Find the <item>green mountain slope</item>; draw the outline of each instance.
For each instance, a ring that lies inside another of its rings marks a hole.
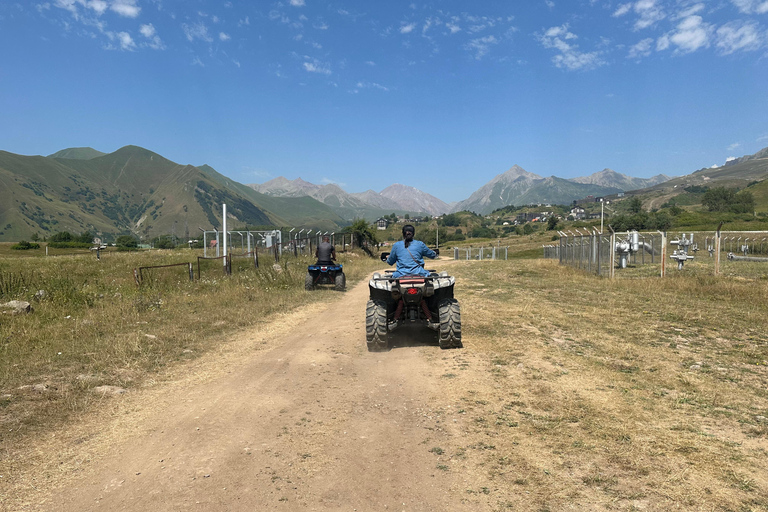
[[[89,147],[83,147],[81,148],[70,148],[59,151],[48,156],[54,158],[62,158],[69,159],[86,160],[104,155],[106,154]]]
[[[591,196],[598,197],[618,193],[622,189],[591,184],[587,184],[579,183],[569,180],[552,176],[536,183],[517,198],[517,204],[535,204],[539,203],[552,204],[570,204],[573,198],[585,198]]]
[[[632,192],[632,195],[642,196],[646,208],[657,208],[675,198],[686,193],[685,188],[692,186],[720,187],[733,188],[744,188],[756,181],[762,181],[768,179],[768,147],[757,153],[740,158],[736,163],[730,162],[720,167],[700,169],[688,175],[674,178],[668,181],[649,188]],[[761,202],[761,196],[758,190],[755,195],[757,211],[768,211],[768,203]]]
[[[81,232],[87,230],[108,234],[134,233],[145,238],[172,233],[178,236],[195,235],[199,228],[210,229],[221,225],[221,203],[227,203],[229,226],[272,226],[298,224],[302,214],[317,222],[308,226],[336,229],[342,220],[320,202],[301,200],[286,201],[282,198],[268,198],[207,168],[203,170],[190,165],[180,165],[141,147],[127,146],[112,153],[85,158],[26,156],[0,151],[0,241],[28,239],[35,233],[42,237],[60,231]],[[76,151],[63,150],[55,155],[74,155]]]

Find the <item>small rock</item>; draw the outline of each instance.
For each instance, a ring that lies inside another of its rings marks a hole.
[[[283,270],[282,268],[279,264],[275,263],[272,267],[275,272],[279,274],[280,272],[281,274]]]
[[[5,314],[13,314],[11,315],[32,313],[33,311],[30,303],[25,301],[14,300],[6,303],[0,304],[0,309],[3,309],[2,313]]]
[[[106,385],[94,387],[92,391],[96,393],[99,393],[103,395],[121,395],[127,392],[127,390],[123,388],[116,386]]]
[[[148,334],[143,335],[149,339],[153,340],[157,339],[157,337],[156,335]]]
[[[758,423],[768,423],[768,418],[767,418],[764,416],[759,415],[755,417],[755,418]]]
[[[99,378],[98,376],[85,374],[81,374],[76,377],[76,380],[88,383],[97,381]]]
[[[36,292],[34,296],[34,299],[39,302],[46,298],[47,294],[46,290],[41,289]]]
[[[697,363],[690,366],[689,369],[693,371],[700,370],[702,365]]]

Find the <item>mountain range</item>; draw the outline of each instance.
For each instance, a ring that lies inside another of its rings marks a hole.
[[[330,206],[342,216],[348,219],[361,218],[371,219],[392,213],[418,212],[433,215],[438,215],[449,212],[451,207],[439,199],[427,193],[410,186],[395,184],[386,188],[379,193],[370,190],[360,193],[347,193],[336,184],[316,185],[305,181],[300,178],[289,180],[283,177],[279,177],[262,184],[252,184],[248,186],[261,193],[276,197],[296,197],[309,196],[325,204]]]
[[[634,178],[606,169],[587,177],[568,179],[554,177],[544,178],[515,165],[504,173],[498,175],[463,201],[449,204],[427,193],[411,187],[398,184],[392,185],[378,193],[371,190],[361,193],[348,194],[336,185],[315,185],[298,178],[292,181],[280,176],[261,185],[253,184],[248,186],[267,195],[281,197],[296,197],[307,195],[332,207],[344,217],[351,209],[360,217],[370,218],[374,207],[385,213],[404,211],[425,213],[436,215],[466,210],[481,214],[487,214],[498,208],[510,205],[541,204],[570,204],[573,200],[591,196],[600,196],[652,186],[671,179],[661,174],[648,179]]]
[[[538,176],[516,165],[493,178],[463,201],[448,204],[426,192],[402,184],[394,184],[379,192],[348,193],[335,184],[317,185],[298,179],[276,178],[262,184],[244,185],[224,176],[208,165],[177,164],[145,148],[126,146],[112,153],[104,153],[91,148],[68,148],[47,156],[25,156],[0,150],[0,242],[27,239],[34,233],[45,236],[61,231],[79,233],[86,230],[115,234],[131,233],[144,237],[172,234],[194,237],[198,230],[221,227],[221,203],[228,204],[229,226],[298,226],[335,231],[358,217],[373,221],[384,214],[401,213],[438,215],[463,210],[484,214],[508,205],[543,204],[569,204],[576,199],[633,191],[666,201],[691,184],[719,184],[742,187],[768,177],[768,149],[730,161],[721,167],[702,169],[686,176],[671,179],[663,174],[646,179],[634,178],[606,169],[590,176],[570,179]]]

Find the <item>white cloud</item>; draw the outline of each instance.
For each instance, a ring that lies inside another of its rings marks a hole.
[[[492,35],[471,40],[466,45],[467,49],[474,53],[474,57],[477,61],[489,53],[491,46],[499,43],[498,39]]]
[[[688,17],[696,14],[705,9],[705,5],[703,3],[695,4],[680,12],[675,16],[676,19],[680,19]]]
[[[555,2],[551,0],[544,0],[545,5],[551,10],[553,10],[555,7]]]
[[[652,26],[659,21],[663,20],[666,16],[662,8],[657,4],[656,0],[640,0],[635,3],[633,8],[635,12],[639,17],[634,26],[635,30],[641,30]]]
[[[228,41],[232,38],[229,35],[223,32],[221,32],[220,31],[219,36],[220,41]]]
[[[727,151],[733,151],[740,147],[741,145],[741,143],[736,142],[738,143],[734,143],[728,146]]]
[[[147,38],[151,38],[156,35],[156,30],[152,24],[144,24],[146,25],[141,25],[139,30],[142,35]]]
[[[326,63],[323,63],[316,59],[312,59],[311,61],[305,62],[303,64],[304,69],[308,72],[313,73],[317,73],[327,75],[331,75],[330,65]]]
[[[368,82],[358,81],[355,89],[353,92],[357,93],[361,89],[371,88],[372,89],[377,89],[386,92],[390,90],[389,88],[380,84],[373,82]]]
[[[108,3],[103,0],[91,0],[85,3],[85,6],[93,10],[97,15],[101,15],[106,11],[108,7]]]
[[[632,3],[627,3],[625,4],[621,4],[617,9],[612,15],[614,17],[620,17],[628,13],[632,10]]]
[[[400,33],[405,34],[411,33],[416,27],[416,23],[411,23],[407,24],[402,24],[400,29]]]
[[[628,58],[636,59],[642,57],[648,57],[651,53],[651,48],[654,40],[651,38],[646,38],[637,43],[631,47],[628,54]]]
[[[111,10],[122,16],[132,18],[137,18],[142,8],[136,5],[136,0],[114,0],[110,7]]]
[[[112,41],[116,41],[118,43],[121,50],[130,51],[134,50],[137,47],[131,36],[126,32],[120,32],[116,33],[112,32],[105,32],[106,36]],[[115,48],[110,45],[106,48],[111,49]]]
[[[765,34],[760,32],[759,25],[755,22],[730,22],[717,29],[716,36],[716,46],[721,54],[727,55],[739,51],[752,51],[757,50],[764,46],[766,38]]]
[[[591,69],[604,65],[605,63],[600,57],[599,52],[581,52],[577,45],[567,42],[577,39],[577,36],[568,30],[568,24],[557,27],[552,27],[543,34],[538,36],[539,41],[545,48],[557,50],[560,53],[552,58],[553,63],[558,67],[570,70]]]
[[[737,157],[731,156],[726,159],[726,163],[728,163],[729,162],[737,159]]]
[[[290,5],[297,7],[300,7],[305,6],[305,0],[290,0]]]
[[[448,28],[451,34],[454,34],[461,31],[461,27],[454,23],[446,23],[446,28]]]
[[[131,36],[126,32],[118,32],[118,38],[120,42],[122,49],[127,50],[133,49],[136,46]]]
[[[182,24],[182,28],[187,38],[191,42],[195,40],[195,39],[199,39],[208,42],[212,42],[213,38],[208,34],[208,29],[203,22],[199,22],[191,25],[186,24]]]
[[[732,2],[742,13],[749,14],[755,13],[756,14],[763,14],[768,13],[768,1],[762,0],[732,0]]]
[[[670,44],[670,40],[668,35],[664,34],[666,35],[661,36],[657,41],[656,50],[659,51],[663,51],[669,48]]]
[[[667,34],[668,42],[677,46],[676,52],[683,53],[691,53],[703,47],[708,47],[713,29],[712,25],[705,23],[700,16],[689,16],[681,21],[673,32]]]
[[[161,39],[156,33],[155,27],[151,24],[145,24],[140,26],[139,32],[146,38],[149,40],[145,45],[153,49],[164,49],[164,45]]]

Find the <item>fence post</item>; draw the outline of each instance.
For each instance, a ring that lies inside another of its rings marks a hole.
[[[190,281],[194,281],[194,272],[192,263],[188,263],[188,269]]]
[[[138,271],[137,267],[136,269],[135,267],[133,272],[134,274],[134,279],[136,283],[137,286],[140,286],[140,279]]]
[[[721,222],[718,227],[716,232],[715,243],[715,275],[720,275],[720,257],[721,235],[721,229],[724,222]]]
[[[660,231],[659,232],[661,235],[661,244],[660,257],[661,261],[660,262],[661,266],[660,273],[660,277],[664,279],[666,272],[666,262],[667,242],[666,238],[668,233]]]
[[[609,278],[612,279],[615,277],[615,232],[609,224],[609,228],[611,232],[610,241],[610,248],[609,246],[610,255],[609,259],[610,261]]]

